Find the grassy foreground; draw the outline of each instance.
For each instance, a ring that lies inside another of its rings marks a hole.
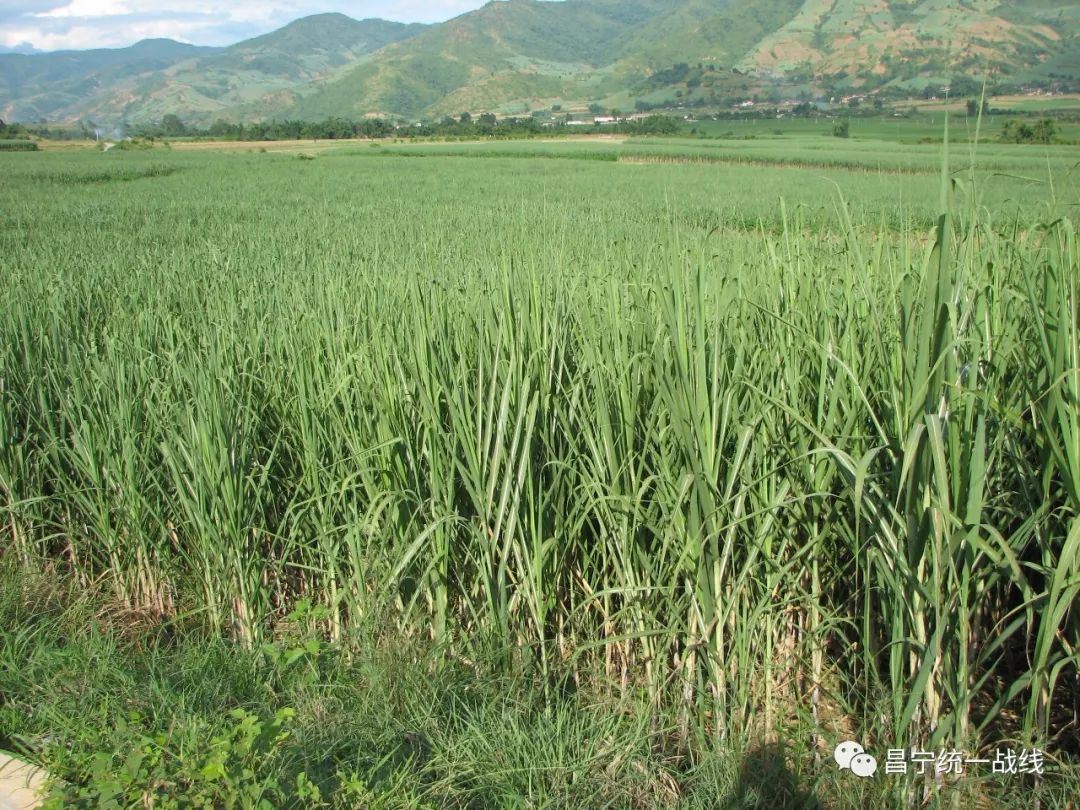
[[[29,749],[67,780],[48,807],[229,806],[379,808],[460,807],[664,807],[819,806],[820,795],[840,796],[844,787],[831,779],[814,790],[805,782],[818,777],[792,770],[791,750],[776,743],[690,761],[663,740],[675,730],[655,725],[645,699],[616,700],[597,694],[564,689],[552,694],[535,678],[509,673],[495,661],[455,661],[424,643],[354,636],[350,653],[300,628],[253,652],[174,624],[164,626],[120,609],[105,594],[58,593],[51,574],[17,585],[7,569],[0,618],[14,631],[0,649],[5,705],[0,707],[1,747]]]
[[[323,155],[313,161],[273,155],[54,154],[1,156],[0,499],[5,534],[0,587],[0,747],[17,748],[65,779],[60,804],[90,806],[561,806],[568,807],[973,805],[1065,807],[1077,792],[1080,553],[1080,254],[1064,165],[1017,197],[983,196],[984,174],[837,174],[795,167],[642,164],[519,157]],[[954,749],[985,756],[1006,745],[1047,750],[1046,775],[855,779],[831,763],[832,745],[851,737],[883,759],[886,748]]]

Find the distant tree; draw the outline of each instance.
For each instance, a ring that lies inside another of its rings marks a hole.
[[[1013,119],[1006,122],[999,137],[999,141],[1006,143],[1016,143],[1031,142],[1033,139],[1033,131],[1029,124]]]
[[[161,129],[163,134],[167,137],[178,137],[187,134],[187,128],[183,121],[175,114],[170,113],[164,116],[161,122]]]
[[[833,128],[832,132],[833,136],[840,138],[849,138],[850,134],[850,123],[847,119],[836,123]]]
[[[603,113],[604,109],[599,103],[591,103],[588,108],[589,112],[595,114],[599,114]]]
[[[1033,128],[1034,134],[1034,138],[1037,143],[1043,143],[1048,144],[1052,142],[1057,132],[1057,127],[1053,120],[1045,118],[1037,122]]]
[[[1052,142],[1057,133],[1056,123],[1051,119],[1045,118],[1038,121],[1033,125],[1019,120],[1013,119],[1006,123],[999,138],[1000,142],[1013,143],[1035,143],[1048,144]]]
[[[951,77],[949,84],[951,96],[956,97],[979,94],[981,87],[979,82],[972,78],[967,76],[960,75]]]
[[[554,112],[559,112],[563,109],[561,104],[553,104],[551,107],[551,111]]]
[[[658,115],[651,115],[641,121],[636,123],[636,131],[641,134],[652,135],[667,135],[676,133],[679,129],[679,125],[677,120],[669,116],[656,114]]]
[[[540,132],[540,125],[536,118],[531,117],[508,119],[504,119],[504,124],[509,124],[511,129],[516,132],[535,133]]]
[[[494,127],[497,123],[497,117],[492,113],[484,113],[479,116],[478,122],[481,126],[488,127]]]
[[[973,117],[979,115],[980,111],[980,103],[975,99],[968,99],[966,103],[966,112],[968,116]],[[987,115],[990,111],[990,106],[988,100],[983,100],[981,107],[982,114]]]
[[[393,127],[389,122],[381,119],[365,119],[358,124],[355,128],[356,134],[369,138],[379,138],[386,137],[393,132]],[[450,117],[451,126],[456,122]]]
[[[472,121],[472,115],[468,112],[463,112],[460,116],[460,123],[465,124],[470,124]]]

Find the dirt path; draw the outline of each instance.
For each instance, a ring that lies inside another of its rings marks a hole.
[[[39,769],[4,754],[0,752],[0,810],[31,810],[41,804],[45,774]]]

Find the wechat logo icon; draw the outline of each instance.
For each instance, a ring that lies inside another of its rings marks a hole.
[[[834,750],[834,758],[841,770],[849,769],[854,775],[860,778],[869,778],[874,776],[878,768],[877,760],[871,755],[866,753],[862,745],[853,741],[840,742]]]

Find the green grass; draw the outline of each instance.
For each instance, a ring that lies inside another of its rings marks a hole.
[[[309,608],[293,612],[290,628],[258,650],[245,650],[204,632],[189,616],[165,622],[120,608],[106,590],[57,586],[55,570],[33,574],[0,562],[0,619],[10,630],[0,638],[0,748],[46,764],[65,781],[56,784],[46,807],[179,806],[202,800],[240,805],[404,808],[525,806],[738,808],[862,806],[890,801],[880,785],[854,785],[819,766],[798,737],[713,752],[691,761],[677,750],[675,726],[655,725],[647,703],[568,689],[549,694],[537,680],[506,673],[496,660],[455,660],[426,644],[364,636],[350,653],[324,642],[314,623],[322,614]],[[1024,779],[993,786],[993,795],[1002,805],[1025,806],[1039,796],[1047,807],[1067,807],[1076,779],[1049,778],[1035,792]]]
[[[9,152],[19,152],[38,151],[38,144],[32,141],[19,139],[0,139],[0,151]]]
[[[534,682],[452,662],[417,645],[385,644],[371,638],[346,660],[339,649],[318,642],[300,612],[295,632],[252,652],[193,631],[189,621],[153,626],[144,617],[119,610],[99,593],[72,595],[43,578],[17,584],[10,567],[4,568],[0,610],[5,626],[18,629],[0,642],[0,687],[7,698],[0,708],[0,745],[44,761],[71,780],[55,792],[55,806],[135,806],[149,795],[158,807],[230,798],[250,807],[260,798],[273,806],[320,806],[296,786],[310,784],[334,807],[516,806],[530,801],[579,806],[648,806],[678,798],[693,806],[710,807],[729,777],[730,767],[679,771],[652,744],[645,713],[606,712],[604,705],[581,694],[547,702]]]
[[[923,170],[941,153],[839,145],[829,157],[864,162],[860,171],[755,162],[647,163],[567,159],[612,149],[612,144],[498,143],[483,161],[485,145],[422,145],[328,151],[309,161],[278,154],[90,153],[0,156],[0,310],[0,507],[5,536],[0,611],[0,746],[16,746],[69,782],[67,804],[90,806],[110,790],[135,807],[146,793],[316,806],[313,790],[336,806],[887,806],[927,793],[938,806],[1031,802],[1062,808],[1076,791],[1080,468],[1078,251],[1067,152],[986,145],[987,168],[933,175]],[[831,745],[849,736],[876,752],[910,746],[991,754],[997,747],[1044,747],[1054,760],[1045,780],[989,777],[936,787],[913,777],[857,782],[830,762]],[[618,155],[687,156],[697,143],[626,144]],[[917,161],[918,172],[865,171],[871,161]],[[1032,181],[998,185],[1000,173],[1032,170]],[[791,159],[824,146],[807,138]]]
[[[927,228],[936,221],[939,204],[938,178],[942,145],[884,145],[880,142],[806,137],[793,144],[777,140],[734,141],[669,138],[632,138],[620,143],[605,141],[509,141],[474,143],[403,143],[372,147],[344,147],[327,152],[326,159],[406,157],[443,158],[483,158],[487,161],[521,159],[529,163],[522,175],[561,178],[571,171],[581,172],[583,184],[607,185],[612,194],[635,201],[626,214],[636,222],[664,216],[663,209],[671,205],[684,224],[702,223],[717,227],[768,225],[781,228],[780,199],[811,223],[833,227],[837,221],[837,200],[855,199],[854,216],[895,229],[915,224]],[[987,209],[989,217],[1026,216],[1022,212],[1035,210],[1075,216],[1080,201],[1075,180],[1080,149],[1066,146],[1038,147],[986,144],[974,149],[962,145],[954,174],[959,198]],[[569,161],[620,162],[627,165],[614,169],[573,168]],[[977,195],[971,196],[966,182],[973,159],[977,168]],[[449,161],[439,173],[448,178],[466,170]],[[599,207],[612,205],[600,192]]]
[[[544,157],[609,160],[651,158],[660,160],[729,163],[748,163],[835,170],[845,169],[866,173],[914,173],[935,176],[940,172],[942,144],[884,144],[879,140],[843,139],[830,136],[805,136],[793,141],[777,137],[756,139],[628,138],[620,143],[592,140],[560,141],[496,141],[469,143],[444,143],[432,142],[389,144],[377,150],[366,147],[342,147],[340,152],[362,157],[375,157],[389,155],[477,157]],[[991,143],[977,146],[960,146],[955,171],[964,173],[974,162],[984,183],[989,175],[1018,175],[1009,181],[1058,182],[1067,201],[1076,202],[1073,171],[1080,163],[1080,147],[1064,145],[1038,146]],[[922,187],[934,189],[933,182]]]
[[[941,144],[945,113],[926,106],[916,115],[908,115],[910,108],[919,108],[919,101],[897,103],[895,107],[905,117],[897,117],[887,110],[883,115],[868,117],[849,117],[853,140],[875,142],[878,150],[883,152],[884,142],[919,145],[923,140]],[[761,119],[703,120],[684,124],[685,131],[696,130],[699,136],[708,137],[784,139],[790,144],[806,137],[830,136],[834,122],[845,118],[845,110],[833,110],[833,119],[810,119],[786,117],[782,119]],[[976,141],[977,127],[981,127],[981,141],[993,140],[1010,117],[1009,113],[1013,108],[1023,113],[1056,109],[1060,112],[1068,112],[1062,108],[1018,105],[1005,107],[1005,112],[982,118],[981,122],[960,112],[951,114],[950,141],[966,144]],[[1080,139],[1080,125],[1067,119],[1058,123],[1061,140],[1075,142]],[[994,103],[995,110],[1002,106]]]

